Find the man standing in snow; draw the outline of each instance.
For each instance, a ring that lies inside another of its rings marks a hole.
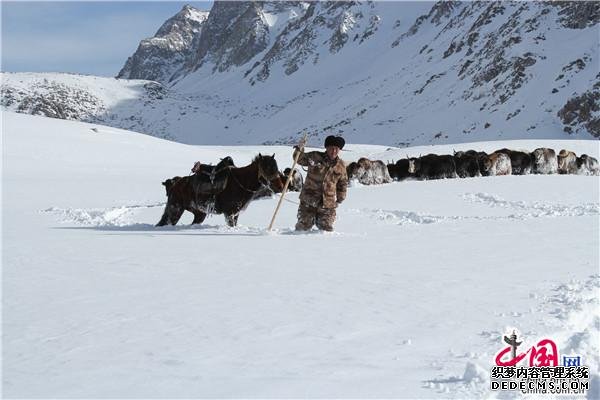
[[[300,196],[300,204],[298,211],[296,229],[298,231],[310,230],[315,223],[319,229],[326,231],[333,231],[333,227],[336,217],[336,207],[345,199],[348,182],[345,164],[338,156],[346,141],[340,136],[328,136],[325,141],[326,152],[317,151],[304,153],[304,148],[295,147],[294,158],[299,152],[298,164],[309,168]]]

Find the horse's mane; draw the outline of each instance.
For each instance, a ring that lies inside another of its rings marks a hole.
[[[252,159],[251,164],[259,161],[259,159],[261,155],[259,155],[261,154],[257,155]]]
[[[260,153],[259,155],[256,155],[248,165],[242,166],[241,167],[237,166],[230,167],[230,172],[242,173],[253,167],[258,167],[259,165],[259,157]],[[263,158],[267,156],[262,156]]]
[[[256,155],[252,161],[252,163],[258,162],[260,157],[267,158],[272,158],[272,156],[269,156],[263,155],[259,153],[260,154]]]

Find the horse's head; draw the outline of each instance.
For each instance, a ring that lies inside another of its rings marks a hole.
[[[283,188],[287,179],[287,176],[286,176],[281,173],[279,173],[277,177],[269,181],[269,186],[271,190],[275,193],[281,193],[283,190]]]
[[[275,157],[275,153],[271,156],[264,156],[260,153],[255,157],[254,162],[257,163],[258,169],[258,174],[260,178],[269,182],[279,177],[279,171]]]

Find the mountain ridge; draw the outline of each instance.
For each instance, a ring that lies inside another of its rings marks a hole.
[[[171,75],[149,86],[162,97],[149,100],[142,89],[138,103],[130,102],[131,121],[124,110],[108,107],[97,120],[187,143],[294,143],[304,131],[317,143],[328,134],[346,134],[350,140],[399,146],[517,138],[600,138],[600,75],[598,71],[597,26],[600,16],[600,3],[586,2],[573,3],[467,2],[455,1],[417,4],[364,2],[283,3],[269,2],[217,2],[189,43],[186,57],[167,68]],[[3,82],[3,106],[13,109],[24,100]],[[5,92],[11,91],[12,101],[5,101]]]

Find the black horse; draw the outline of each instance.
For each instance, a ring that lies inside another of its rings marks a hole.
[[[274,156],[263,156],[259,153],[249,165],[239,168],[228,166],[216,170],[212,175],[219,178],[217,187],[194,184],[193,176],[179,179],[172,187],[168,194],[168,200],[162,217],[156,226],[161,226],[169,224],[174,225],[178,222],[186,209],[194,214],[193,224],[199,224],[203,222],[208,214],[223,214],[229,226],[236,226],[239,214],[255,197],[258,192],[266,187],[270,187],[274,191],[281,190],[283,186]],[[221,179],[222,175],[226,179]]]

